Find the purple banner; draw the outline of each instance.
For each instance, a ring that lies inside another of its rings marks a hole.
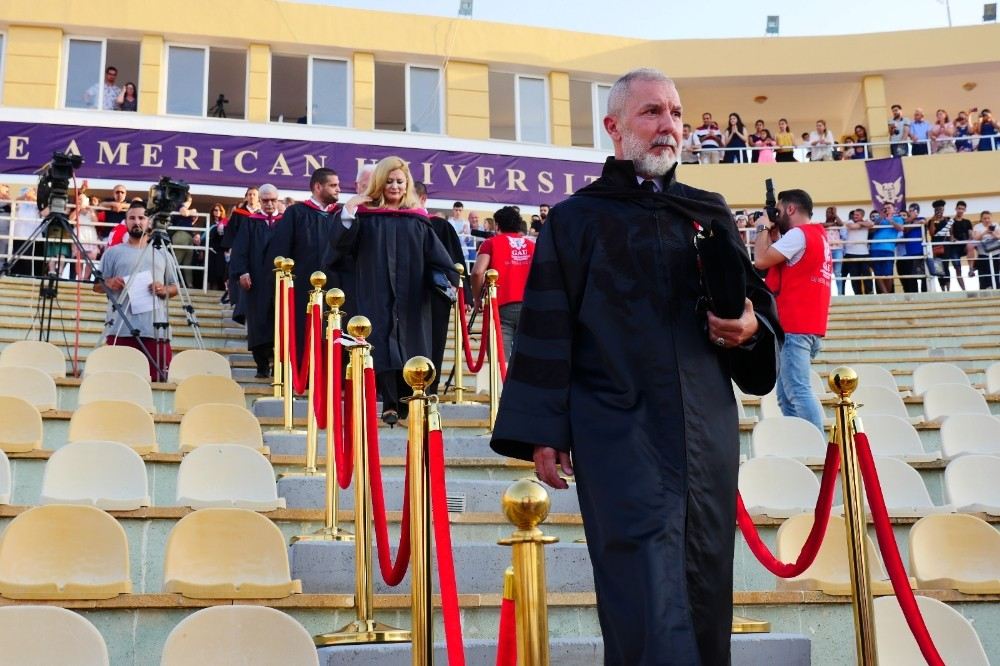
[[[865,161],[873,208],[880,211],[885,203],[892,203],[898,213],[904,211],[906,206],[905,195],[905,181],[902,158],[888,158]]]
[[[431,198],[534,205],[558,202],[599,176],[602,164],[564,160],[417,148],[388,147],[336,142],[312,141],[69,125],[0,122],[0,172],[10,174],[31,174],[51,158],[53,151],[73,151],[85,158],[77,177],[155,182],[164,174],[194,184],[244,187],[269,182],[283,189],[308,190],[308,178],[317,167],[325,166],[338,171],[345,189],[351,189],[359,166],[395,154],[408,162],[415,179],[426,182]]]

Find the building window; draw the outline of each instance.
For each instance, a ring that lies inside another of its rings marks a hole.
[[[582,147],[595,147],[595,122],[593,92],[593,85],[589,81],[570,80],[570,106],[571,128],[571,142],[573,146]]]
[[[212,47],[209,51],[208,82],[208,112],[210,116],[234,119],[246,119],[246,103],[248,70],[247,51],[237,49],[231,50]]]
[[[128,82],[137,86],[138,78],[140,44],[136,42],[117,40],[85,39],[72,38],[68,40],[64,105],[68,108],[115,110],[118,94]],[[114,67],[113,81],[106,81],[107,69]]]
[[[166,110],[167,114],[245,119],[246,99],[247,61],[246,51],[170,45],[168,49]]]
[[[408,121],[407,125],[410,131],[415,132],[440,134],[442,132],[441,73],[440,69],[411,66],[408,69],[408,80],[407,109]]]
[[[406,131],[405,76],[405,65],[392,63],[385,63],[375,62],[374,99],[374,128],[377,130]]]
[[[514,108],[515,86],[515,75],[508,73],[490,71],[488,75],[490,124],[490,137],[493,139],[515,141],[517,137],[516,133]]]
[[[307,116],[308,102],[308,73],[309,59],[305,56],[272,55],[270,93],[270,121],[277,122],[305,124],[308,120]]]
[[[342,127],[348,126],[349,110],[349,74],[347,61],[318,58],[311,58],[311,93],[310,97],[311,123],[315,124]]]
[[[375,62],[375,129],[381,130],[404,131],[440,134],[443,127],[442,108],[441,69],[427,67]]]
[[[611,139],[604,127],[603,120],[607,113],[608,98],[611,90],[611,86],[602,84],[594,84],[595,91],[594,96],[594,122],[595,132],[594,145],[602,150],[613,150],[613,144]]]
[[[167,77],[166,113],[182,115],[204,116],[206,112],[207,48],[170,46],[168,50]]]
[[[549,134],[547,88],[545,79],[491,71],[489,75],[490,137],[495,139],[541,143],[547,143]]]

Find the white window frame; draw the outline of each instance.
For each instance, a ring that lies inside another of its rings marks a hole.
[[[164,67],[162,105],[161,114],[174,117],[197,118],[195,117],[208,118],[208,101],[209,97],[208,88],[209,82],[210,46],[177,42],[169,42],[164,45]],[[202,50],[204,54],[203,67],[203,98],[202,111],[200,116],[170,113],[167,111],[169,90],[170,62],[170,51],[171,47]],[[249,69],[249,53],[247,59],[247,66]],[[245,94],[249,91],[245,85]]]
[[[416,63],[408,63],[405,65],[404,82],[405,125],[407,133],[419,134],[430,136],[446,136],[446,124],[444,70],[439,66]],[[422,132],[416,132],[412,130],[411,113],[411,97],[410,93],[411,83],[411,71],[413,67],[421,69],[432,69],[438,71],[438,83],[439,123],[440,131],[436,133]]]
[[[82,35],[67,35],[64,40],[64,51],[65,55],[62,59],[59,93],[60,93],[61,108],[76,111],[103,111],[103,87],[107,56],[107,38]],[[69,107],[65,98],[68,91],[68,80],[70,45],[72,41],[83,41],[101,43],[101,64],[99,69],[101,77],[98,81],[100,95],[96,108],[90,109],[83,107]],[[6,40],[4,46],[6,52]],[[4,60],[4,68],[7,60]]]
[[[346,106],[346,123],[345,128],[353,128],[353,80],[352,63],[350,59],[343,57],[335,57],[309,54],[307,58],[307,97],[306,101],[307,107],[307,125],[313,125],[312,109],[313,105],[313,61],[318,60],[345,62],[347,75],[346,80],[345,102]],[[334,125],[316,125],[320,127],[339,127]],[[406,84],[408,85],[408,72]]]
[[[548,78],[544,76],[538,76],[518,74],[515,73],[514,90],[514,108],[515,130],[515,140],[518,142],[524,142],[522,135],[522,126],[520,112],[520,83],[521,79],[526,79],[539,80],[543,82],[544,114],[545,122],[545,138],[543,142],[535,145],[546,145],[551,143],[551,122],[550,107],[549,84]]]
[[[605,151],[608,149],[602,146],[602,138],[607,135],[603,124],[603,120],[606,114],[606,109],[600,109],[600,103],[599,88],[606,87],[610,90],[612,84],[592,82],[592,109],[594,134],[593,139],[593,149]]]
[[[7,62],[8,33],[4,30],[0,30],[0,40],[2,40],[2,47],[0,47],[0,99],[2,99],[3,91],[3,83],[5,79]]]

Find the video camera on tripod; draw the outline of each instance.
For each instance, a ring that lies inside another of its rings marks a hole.
[[[52,214],[66,215],[69,200],[68,191],[70,182],[74,175],[74,171],[82,165],[82,157],[76,154],[60,152],[54,152],[51,161],[42,167],[41,173],[37,187],[37,205],[40,210],[48,208]]]
[[[155,184],[150,187],[146,207],[146,215],[150,219],[152,232],[166,232],[169,225],[170,216],[180,210],[189,195],[189,186],[186,182],[172,179],[165,175]]]

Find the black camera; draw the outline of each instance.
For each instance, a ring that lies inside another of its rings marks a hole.
[[[153,229],[166,229],[169,225],[169,217],[183,206],[188,196],[189,186],[186,182],[173,180],[165,175],[155,184],[150,187],[146,210],[147,217],[152,221]]]
[[[779,212],[777,208],[774,188],[772,179],[768,178],[765,182],[766,191],[765,194],[765,202],[764,206],[768,219],[773,223],[777,223],[779,216]]]
[[[52,160],[46,165],[42,169],[37,188],[37,203],[39,210],[49,208],[51,213],[66,214],[67,210],[69,185],[74,175],[74,171],[82,166],[82,156],[58,151],[53,153]]]

